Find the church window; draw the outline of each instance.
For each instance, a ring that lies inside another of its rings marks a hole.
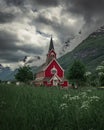
[[[51,70],[51,71],[52,74],[56,74],[57,72],[57,70],[54,66]]]

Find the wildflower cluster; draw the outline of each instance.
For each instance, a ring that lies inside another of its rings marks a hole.
[[[97,102],[101,99],[97,96],[90,96],[89,93],[93,91],[89,89],[90,90],[88,90],[85,92],[81,92],[80,94],[73,96],[70,94],[65,94],[63,97],[64,103],[61,104],[60,107],[62,110],[66,109],[66,107],[67,109],[70,104],[74,104],[74,106],[79,106],[77,107],[81,109],[79,110],[88,110],[91,104],[95,102]]]
[[[60,106],[61,109],[63,110],[67,108],[68,106],[66,103],[62,103]]]
[[[104,74],[104,72],[99,72],[98,74],[99,76],[103,76]]]
[[[69,94],[65,94],[63,97],[63,99],[70,100],[70,101],[73,100],[79,100],[81,98],[78,96],[72,96]]]
[[[88,92],[91,92],[91,90],[87,90],[86,92],[82,92],[80,95],[80,96],[82,100],[81,107],[79,108],[87,110],[90,106],[91,103],[93,102],[97,102],[101,99],[97,96],[88,96]]]
[[[102,70],[103,68],[104,70],[104,66],[99,66],[95,69],[98,71]]]
[[[88,72],[85,73],[85,77],[86,75],[87,77],[91,75],[92,73],[88,71]]]
[[[0,101],[0,108],[4,108],[2,107],[6,105],[6,102],[4,101]]]
[[[100,100],[101,99],[97,96],[91,96],[93,97],[89,97],[89,101],[91,102],[96,101],[96,102]]]
[[[79,108],[87,110],[89,107],[89,101],[83,101],[81,107]]]

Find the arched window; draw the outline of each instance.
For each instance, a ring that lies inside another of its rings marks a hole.
[[[51,56],[54,57],[55,57],[55,55],[52,51]]]
[[[51,70],[51,71],[52,74],[56,74],[57,72],[57,70],[54,66]]]

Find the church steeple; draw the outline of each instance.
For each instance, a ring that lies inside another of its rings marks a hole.
[[[51,36],[49,48],[46,60],[47,65],[50,61],[52,61],[52,59],[56,58],[56,54],[54,48],[52,37]]]
[[[52,37],[51,37],[49,49],[48,53],[49,52],[51,52],[49,51],[54,50],[54,47]]]

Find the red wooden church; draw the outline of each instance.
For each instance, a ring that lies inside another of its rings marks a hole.
[[[64,77],[64,71],[63,69],[58,62],[56,58],[56,52],[55,52],[52,38],[51,37],[49,49],[46,59],[46,62],[41,66],[41,70],[36,74],[35,85],[38,86],[42,85],[47,86],[58,86],[67,87],[69,85],[68,82]]]

